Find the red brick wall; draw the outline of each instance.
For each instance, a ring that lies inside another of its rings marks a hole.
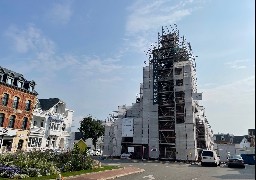
[[[5,115],[4,124],[3,122],[3,127],[7,127],[9,123],[9,120],[11,115],[15,115],[16,116],[15,120],[14,129],[21,129],[23,121],[23,118],[26,117],[28,118],[27,128],[26,129],[30,128],[30,123],[32,119],[33,116],[32,113],[35,107],[36,99],[36,95],[35,95],[24,90],[20,90],[20,89],[9,86],[8,85],[0,84],[0,95],[1,99],[0,104],[0,113],[4,113]],[[9,95],[9,97],[7,106],[3,106],[2,104],[2,100],[4,93],[10,94]],[[19,97],[19,99],[18,108],[16,109],[13,108],[13,101],[15,96]],[[27,100],[31,100],[31,107],[30,111],[26,111],[25,109]]]

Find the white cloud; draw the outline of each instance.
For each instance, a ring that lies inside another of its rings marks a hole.
[[[70,20],[73,13],[72,10],[70,1],[68,2],[63,2],[63,1],[60,3],[55,3],[51,8],[49,12],[47,12],[47,18],[50,19],[51,22],[59,24],[67,24]]]
[[[137,1],[130,7],[128,9],[130,15],[128,16],[126,24],[126,39],[128,39],[129,46],[133,50],[139,52],[143,52],[149,48],[151,43],[156,41],[157,37],[157,33],[162,26],[171,25],[178,22],[183,18],[190,15],[195,9],[199,8],[199,1],[194,2],[185,0],[183,1],[177,1],[159,0],[157,1],[153,1],[149,3],[148,1]]]
[[[112,77],[114,73],[118,70],[122,70],[124,67],[120,65],[120,60],[125,50],[119,52],[113,57],[104,59],[96,56],[93,57],[81,55],[76,55],[68,53],[66,54],[58,54],[56,44],[42,33],[41,30],[32,25],[28,25],[25,29],[19,29],[14,26],[8,28],[6,34],[14,44],[14,49],[19,53],[26,53],[26,57],[27,56],[32,58],[22,59],[23,62],[17,63],[17,66],[25,72],[36,71],[44,74],[44,79],[48,80],[52,78],[56,73],[63,71],[69,72],[74,78],[73,80],[81,80],[81,78],[87,78],[93,76],[102,82],[106,82],[106,79],[119,80],[118,78]],[[109,76],[106,77],[107,73]]]
[[[115,83],[119,82],[123,80],[123,78],[119,77],[112,77],[110,78],[100,78],[99,81],[105,83]]]
[[[6,36],[10,38],[13,41],[14,47],[15,50],[20,53],[26,53],[30,51],[43,52],[47,53],[48,54],[53,54],[55,49],[55,45],[54,42],[47,38],[43,36],[40,30],[36,28],[32,25],[28,25],[27,29],[23,30],[16,28],[18,27],[13,26],[9,27],[7,31],[6,32]]]
[[[85,62],[85,63],[82,68],[85,70],[89,70],[90,71],[92,70],[97,72],[98,73],[105,73],[113,71],[122,68],[120,67],[122,66],[111,63],[108,62],[108,63],[105,62],[100,60],[99,58],[95,59],[91,59]]]
[[[251,128],[255,126],[255,76],[253,75],[246,78],[235,81],[228,84],[214,87],[211,87],[203,89],[203,98],[202,102],[206,109],[206,114],[209,121],[215,133],[219,132],[226,133],[233,133],[236,135],[242,135],[246,134],[247,129]]]
[[[243,65],[249,62],[251,60],[247,59],[238,59],[240,60],[236,60],[225,63],[227,65],[231,68],[234,69],[244,69],[248,67],[247,65]]]
[[[234,82],[227,84],[219,86],[208,88],[202,89],[203,93],[203,100],[209,103],[220,103],[231,104],[235,102],[238,103],[248,103],[248,101],[252,102],[254,101],[255,91],[255,77],[254,75],[244,79],[238,80]]]
[[[181,1],[177,3],[178,4],[172,6],[170,5],[170,1],[163,0],[160,0],[156,1],[151,2],[153,3],[148,3],[148,1],[143,1],[145,2],[139,1],[137,2],[129,8],[127,9],[131,12],[126,25],[126,29],[128,33],[136,33],[144,31],[152,30],[153,29],[158,28],[163,25],[167,25],[172,24],[180,20],[184,17],[190,15],[193,9],[194,8],[188,7],[191,3],[187,1]]]

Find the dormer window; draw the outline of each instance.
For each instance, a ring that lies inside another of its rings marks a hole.
[[[31,93],[34,89],[34,87],[33,86],[29,86],[29,91],[31,91]]]
[[[12,78],[8,78],[8,79],[7,83],[11,85],[13,85],[13,79]]]
[[[17,85],[19,88],[23,88],[23,82],[19,81],[17,81]]]
[[[35,83],[34,81],[30,81],[29,85],[28,90],[32,92],[34,91]]]

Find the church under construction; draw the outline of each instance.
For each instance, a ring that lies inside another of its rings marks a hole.
[[[123,153],[132,153],[133,158],[182,160],[195,160],[202,149],[209,149],[213,150],[213,133],[205,115],[205,111],[203,106],[199,105],[199,101],[202,100],[202,93],[197,92],[197,85],[195,56],[192,53],[192,49],[190,43],[186,42],[184,36],[180,37],[176,24],[173,26],[162,28],[162,32],[158,34],[158,40],[146,53],[148,57],[149,65],[143,68],[143,82],[140,86],[140,92],[135,101],[131,106],[121,105],[111,117],[109,121],[105,123],[105,131],[103,155],[119,156]]]

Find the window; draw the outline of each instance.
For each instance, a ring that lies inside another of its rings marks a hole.
[[[13,108],[17,109],[18,108],[19,98],[20,97],[15,96],[14,99],[13,104]]]
[[[182,72],[182,68],[175,68],[175,75],[180,75]]]
[[[37,126],[37,121],[34,121],[33,126]]]
[[[62,130],[63,132],[66,128],[66,124],[63,124],[62,126]]]
[[[48,136],[46,143],[46,147],[49,147],[50,143],[50,138]]]
[[[8,84],[12,85],[13,81],[13,79],[12,78],[8,78]]]
[[[211,151],[202,151],[202,156],[208,156],[213,157],[213,152]]]
[[[7,106],[9,97],[9,95],[10,94],[4,93],[4,95],[2,99],[2,104],[3,106]]]
[[[0,127],[3,127],[4,119],[4,113],[0,113]]]
[[[24,140],[19,140],[17,149],[20,150],[21,150],[23,146]]]
[[[27,100],[26,103],[25,111],[26,110],[27,111],[31,110],[31,100]]]
[[[25,130],[26,130],[28,121],[28,118],[26,117],[23,118],[22,129]]]
[[[9,126],[7,127],[11,128],[14,128],[15,120],[15,116],[13,115],[11,115],[9,122]]]
[[[21,88],[23,87],[23,83],[21,81],[17,81],[17,85],[20,89]]]
[[[183,86],[183,80],[182,79],[178,79],[177,81],[176,79],[176,86]]]
[[[41,122],[41,127],[44,127],[44,121]]]
[[[55,138],[53,138],[51,144],[54,149],[56,146],[56,142]]]

